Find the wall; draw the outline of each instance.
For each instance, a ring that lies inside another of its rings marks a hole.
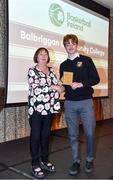
[[[20,107],[12,107],[0,109],[0,142],[8,141],[11,140],[24,137],[29,135],[29,127],[27,115],[27,106],[22,106]],[[5,87],[5,73],[4,73],[6,70],[6,60],[4,52],[5,49],[6,27],[4,22],[6,22],[5,15],[5,13],[4,13],[6,9],[5,4],[5,0],[0,0],[0,87]]]
[[[113,13],[111,13],[110,22],[110,29],[109,44],[109,60],[108,71],[109,75],[108,73],[109,79],[109,98],[101,98],[101,99],[103,114],[104,119],[113,118]]]
[[[23,106],[19,107],[10,107],[4,108],[0,110],[0,142],[3,142],[20,138],[25,137],[29,135],[29,127],[27,115],[27,106]],[[97,120],[103,120],[111,118],[113,118],[113,71],[113,15],[110,19],[110,32],[109,51],[109,98],[99,98],[94,100],[95,111],[95,115]],[[5,48],[5,44],[4,44],[6,36],[5,32],[6,27],[5,26],[5,14],[4,12],[6,8],[5,7],[5,0],[0,0],[0,87],[5,87],[5,73],[4,73],[6,69],[6,61],[4,52]],[[66,126],[64,120],[63,122],[64,117],[64,113],[62,109],[62,113],[58,115],[55,119],[53,126],[53,130],[54,128],[58,128],[62,126]],[[62,106],[63,108],[63,103]]]

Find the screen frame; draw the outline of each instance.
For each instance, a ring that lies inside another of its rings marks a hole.
[[[6,63],[5,65],[6,69],[5,74],[5,107],[23,106],[25,106],[27,105],[27,102],[11,103],[7,103],[7,99],[8,83],[8,55],[9,51],[8,49],[9,37],[8,33],[9,35],[9,15],[8,17],[9,13],[9,0],[5,0],[5,14],[4,18],[5,22],[5,37],[4,41],[5,43],[4,48],[5,46],[4,51],[5,51],[4,54],[4,59],[6,60],[5,63]],[[87,0],[85,0],[85,4],[83,0],[69,0],[69,1],[77,4],[83,7],[85,7],[85,8],[95,12],[105,17],[110,19],[110,9],[107,8],[93,1]],[[108,92],[108,96],[93,97],[95,98],[99,98],[104,97],[104,98],[109,97],[109,90]],[[108,57],[108,65],[109,63],[109,55]],[[108,80],[109,78],[109,72],[108,74]],[[108,88],[109,86],[109,81],[108,83]],[[108,47],[109,49],[109,45],[108,43]]]

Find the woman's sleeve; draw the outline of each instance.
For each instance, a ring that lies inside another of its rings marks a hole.
[[[28,81],[29,87],[31,87],[33,89],[37,87],[39,87],[39,81],[38,76],[36,76],[34,69],[30,68],[28,71]]]

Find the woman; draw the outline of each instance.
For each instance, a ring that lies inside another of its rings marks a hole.
[[[54,117],[54,114],[59,112],[60,108],[59,96],[63,88],[59,85],[58,86],[58,81],[56,76],[52,68],[47,66],[50,60],[49,53],[47,49],[43,47],[37,49],[34,55],[34,61],[36,64],[34,67],[30,68],[29,67],[28,76],[29,92],[28,97],[28,101],[29,109],[28,109],[30,128],[31,128],[30,135],[30,149],[32,161],[32,173],[34,177],[39,178],[44,178],[44,174],[43,169],[45,169],[50,172],[55,172],[55,167],[51,162],[50,163],[48,158],[49,150],[49,136],[50,134],[52,121]],[[41,155],[41,159],[40,161],[39,148],[40,150]]]

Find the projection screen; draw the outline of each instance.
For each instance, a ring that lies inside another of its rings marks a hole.
[[[79,39],[79,44],[78,49],[80,53],[90,56],[93,60],[98,70],[101,80],[99,84],[93,87],[95,90],[94,97],[108,96],[108,46],[109,24],[109,19],[105,17],[83,7],[69,1],[57,0],[8,0],[8,25],[9,29],[8,34],[9,38],[8,45],[8,71],[7,94],[7,104],[16,103],[22,103],[27,102],[28,89],[27,78],[27,74],[29,67],[34,66],[33,59],[33,55],[37,48],[44,46],[49,49],[51,59],[50,66],[51,65],[59,78],[59,67],[60,63],[66,59],[66,53],[64,48],[62,44],[62,40],[64,35],[70,33],[76,34]]]

